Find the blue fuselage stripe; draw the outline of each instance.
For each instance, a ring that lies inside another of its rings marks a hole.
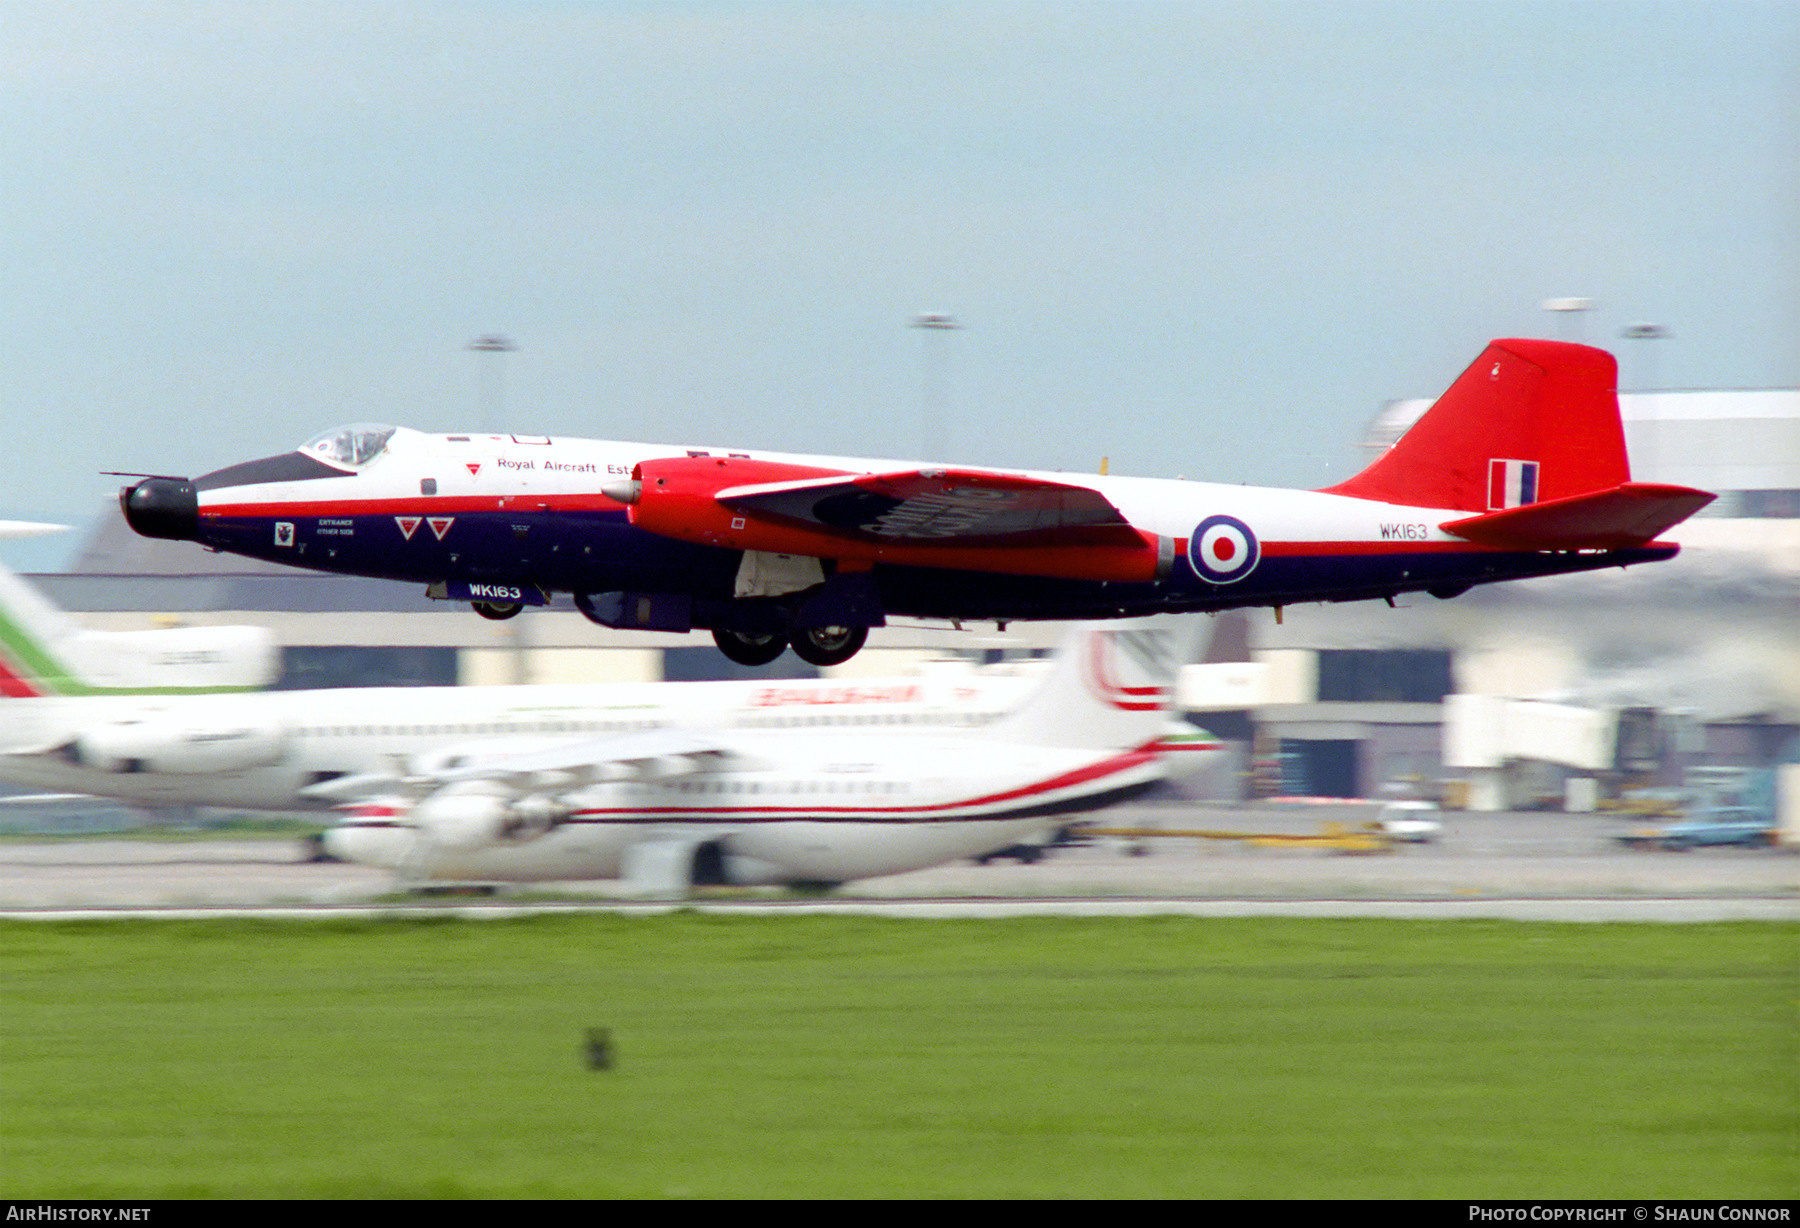
[[[739,551],[679,542],[631,527],[623,510],[583,512],[459,512],[432,525],[429,517],[397,515],[202,517],[198,541],[219,550],[311,569],[427,584],[443,581],[536,585],[548,591],[593,593],[619,591],[686,593],[703,602],[730,602]],[[1645,562],[1672,556],[1673,547],[1650,546],[1610,551],[1504,551],[1477,547],[1410,549],[1397,545],[1348,553],[1280,553],[1267,549],[1254,571],[1232,584],[1209,583],[1181,556],[1166,580],[1143,584],[1109,583],[878,564],[873,573],[882,605],[892,615],[935,618],[1060,619],[1379,597],[1403,592],[1456,590],[1475,584]],[[697,607],[695,625],[708,625]]]

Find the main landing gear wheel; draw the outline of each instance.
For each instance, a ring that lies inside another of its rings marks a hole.
[[[487,620],[502,621],[515,617],[523,610],[523,603],[509,602],[476,601],[471,603],[473,611]]]
[[[791,642],[794,652],[803,660],[816,666],[830,666],[840,664],[850,659],[861,649],[866,641],[868,628],[859,626],[828,626],[797,629]]]
[[[763,634],[715,628],[712,633],[719,650],[731,661],[746,666],[760,666],[773,662],[789,647],[786,638],[778,633]]]

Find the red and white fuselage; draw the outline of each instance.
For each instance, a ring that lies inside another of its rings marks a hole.
[[[1312,491],[516,435],[431,435],[368,423],[327,433],[292,453],[228,467],[190,482],[151,478],[122,492],[127,517],[138,531],[303,567],[424,582],[436,596],[468,601],[495,618],[567,591],[587,616],[612,627],[664,630],[712,629],[723,650],[749,665],[773,658],[787,645],[819,665],[843,660],[890,615],[948,619],[1080,619],[1387,597],[1418,591],[1449,598],[1476,584],[1653,561],[1676,553],[1656,536],[1711,500],[1704,491],[1632,482],[1619,421],[1612,356],[1584,346],[1519,340],[1493,343],[1390,452],[1347,482]]]

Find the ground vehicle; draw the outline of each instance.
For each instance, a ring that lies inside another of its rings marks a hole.
[[[1661,826],[1645,828],[1617,837],[1621,842],[1634,847],[1658,848],[1670,851],[1683,851],[1696,847],[1735,846],[1762,847],[1775,845],[1777,836],[1775,772],[1765,769],[1760,770],[1731,767],[1694,767],[1688,771],[1688,789],[1699,799],[1683,820]]]
[[[1439,809],[1433,802],[1419,800],[1398,800],[1384,804],[1375,821],[1375,826],[1395,841],[1407,843],[1429,843],[1435,841],[1441,833],[1441,825],[1438,821]]]
[[[1775,829],[1770,817],[1748,807],[1732,806],[1710,810],[1694,818],[1653,828],[1645,828],[1617,837],[1621,842],[1634,847],[1655,848],[1671,851],[1684,851],[1696,847],[1729,846],[1762,847],[1775,843]]]

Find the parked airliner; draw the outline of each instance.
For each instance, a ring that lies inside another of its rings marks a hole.
[[[707,736],[728,729],[768,730],[801,740],[819,731],[975,730],[998,723],[1020,703],[1046,665],[1023,661],[979,668],[952,661],[930,663],[917,675],[887,679],[587,684],[480,687],[407,687],[262,692],[275,677],[280,656],[266,630],[252,627],[211,627],[122,632],[84,630],[22,580],[0,566],[0,730],[0,781],[30,788],[111,798],[164,812],[197,806],[280,812],[328,811],[342,801],[345,782],[391,779],[473,760],[600,738]],[[1153,740],[1169,775],[1178,775],[1216,757],[1219,743],[1183,721],[1170,721]]]
[[[341,858],[391,867],[409,882],[624,878],[647,888],[674,891],[693,884],[830,883],[907,871],[1047,838],[1063,816],[1134,796],[1154,786],[1162,771],[1156,744],[1166,720],[1190,619],[1075,625],[1025,701],[998,721],[969,731],[737,730],[702,736],[686,730],[568,742],[539,750],[490,748],[472,759],[457,756],[401,777],[340,782],[332,791],[365,795],[325,837],[326,848]]]

